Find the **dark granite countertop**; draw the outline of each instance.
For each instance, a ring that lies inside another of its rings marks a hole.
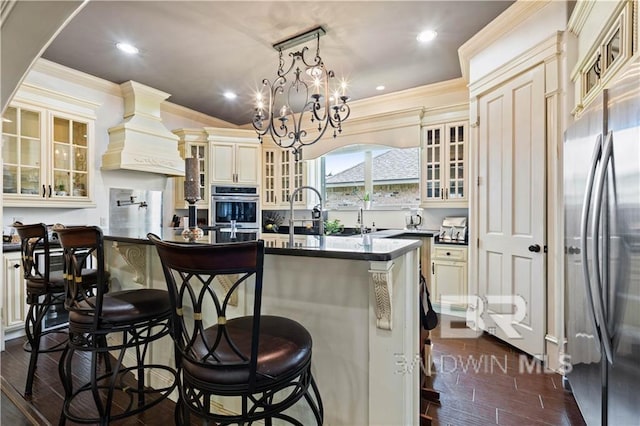
[[[248,232],[238,232],[238,240],[259,238],[265,241],[266,254],[359,260],[378,261],[387,261],[398,257],[422,245],[421,240],[401,239],[396,239],[386,235],[369,234],[346,237],[299,235],[294,236],[293,247],[290,244],[288,235],[269,233],[258,233],[247,236]],[[133,230],[123,230],[115,231],[105,230],[104,235],[105,240],[142,244],[152,244],[146,237],[146,232],[140,232]],[[169,228],[164,228],[154,232],[164,240],[180,242],[185,242],[181,235],[181,229]],[[195,243],[216,243],[216,233],[205,231],[205,236]]]
[[[349,259],[360,260],[387,261],[395,258],[421,245],[421,241],[417,240],[405,239],[409,237],[433,237],[439,231],[429,230],[389,229],[368,234],[364,237],[360,235],[340,236],[294,235],[294,247],[289,247],[289,236],[285,234],[267,233],[260,233],[258,237],[264,240],[267,254]],[[104,229],[105,240],[142,244],[151,244],[146,236],[146,232],[140,232],[136,230],[122,230],[112,231]],[[181,233],[182,229],[170,228],[153,231],[162,238],[171,241],[184,242]],[[7,253],[20,251],[20,243],[3,243],[3,252]],[[207,243],[215,243],[215,232],[205,230],[205,236],[198,242]],[[244,230],[237,233],[238,240],[257,238],[254,233],[248,233]]]

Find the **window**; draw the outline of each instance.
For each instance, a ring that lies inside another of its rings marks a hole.
[[[323,174],[322,184],[326,209],[361,208],[365,199],[365,194],[369,194],[372,208],[388,209],[392,208],[415,207],[419,205],[420,201],[419,179],[420,175],[420,153],[419,148],[394,149],[386,147],[368,145],[347,147],[325,155],[321,159]]]

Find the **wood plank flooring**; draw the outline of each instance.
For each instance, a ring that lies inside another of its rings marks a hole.
[[[484,426],[493,424],[521,426],[548,425],[585,425],[571,393],[563,389],[561,376],[556,374],[521,372],[519,367],[521,352],[486,334],[474,339],[453,339],[441,337],[439,328],[431,332],[433,376],[424,377],[424,385],[440,392],[440,402],[436,403],[423,399],[421,406],[422,413],[431,417],[434,425],[449,425],[460,426],[475,425]],[[41,415],[52,424],[57,424],[63,399],[57,369],[60,352],[41,355],[36,373],[31,401],[23,400],[24,404]],[[5,386],[10,386],[18,397],[23,393],[29,356],[22,348],[23,339],[16,339],[6,343],[6,349],[1,355],[1,373]],[[173,402],[167,400],[141,414],[111,424],[132,426],[149,425],[167,426],[173,424]],[[524,356],[528,363],[532,360]],[[321,389],[325,393],[331,390]]]

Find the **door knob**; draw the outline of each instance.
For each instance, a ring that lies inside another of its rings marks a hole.
[[[540,252],[541,248],[540,245],[536,244],[528,246],[528,250],[531,252]]]

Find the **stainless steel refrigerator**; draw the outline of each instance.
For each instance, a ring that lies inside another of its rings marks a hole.
[[[565,300],[567,351],[569,361],[567,379],[587,425],[640,425],[640,60],[626,66],[622,73],[565,133],[564,160],[566,295]]]

